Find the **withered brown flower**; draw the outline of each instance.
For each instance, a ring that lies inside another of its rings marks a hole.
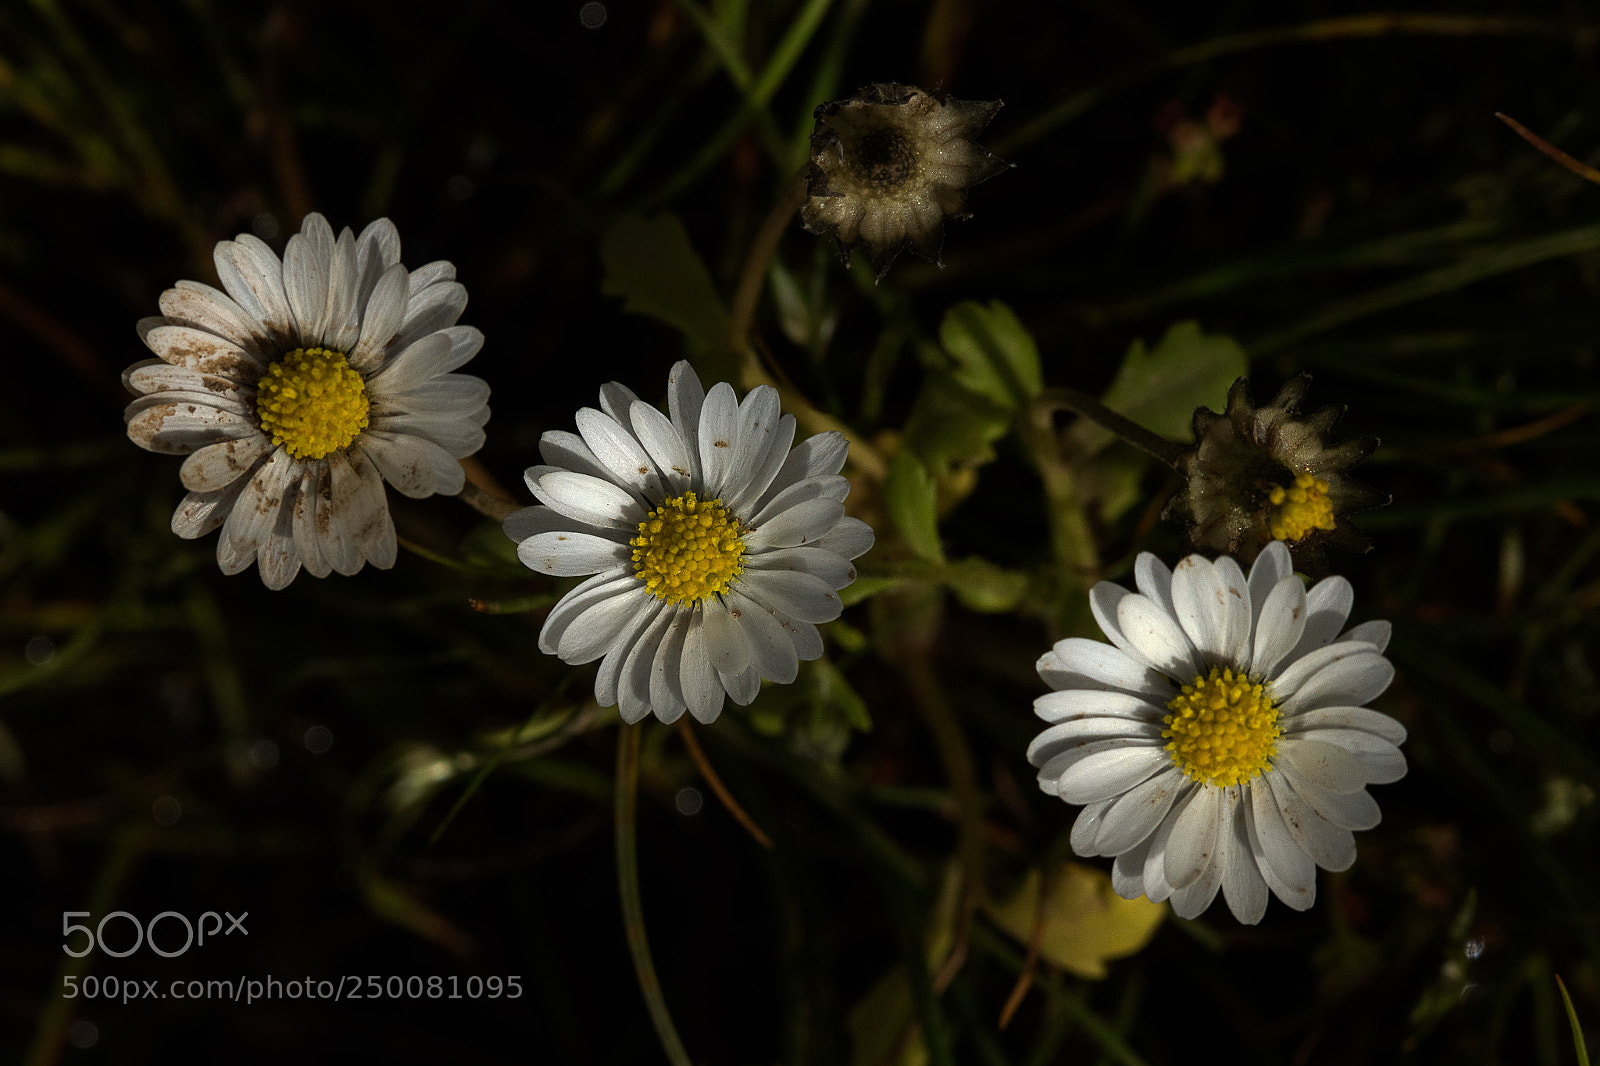
[[[1311,382],[1310,374],[1302,373],[1285,384],[1269,404],[1258,408],[1252,403],[1248,378],[1238,378],[1228,392],[1226,409],[1220,414],[1203,407],[1196,410],[1193,423],[1196,444],[1178,460],[1185,484],[1168,505],[1164,517],[1184,519],[1194,546],[1230,555],[1246,565],[1273,540],[1285,541],[1300,568],[1318,572],[1326,545],[1358,553],[1370,549],[1370,541],[1349,523],[1347,515],[1389,503],[1390,497],[1350,477],[1347,471],[1371,454],[1380,441],[1374,437],[1353,438],[1330,446],[1327,437],[1346,411],[1342,405],[1329,405],[1304,418],[1297,409]]]
[[[821,104],[816,110],[806,202],[800,215],[808,232],[836,237],[845,263],[857,242],[863,245],[880,279],[904,248],[939,263],[946,217],[965,218],[966,189],[1013,166],[972,142],[1002,106],[1002,101],[964,101],[897,83],[874,83],[848,99]]]

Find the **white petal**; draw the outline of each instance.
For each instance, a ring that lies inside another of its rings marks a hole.
[[[1289,832],[1304,851],[1322,868],[1337,872],[1349,868],[1355,860],[1355,845],[1350,831],[1333,825],[1314,812],[1299,794],[1294,791],[1287,778],[1283,774],[1267,773],[1262,779],[1269,783],[1274,800]]]
[[[1160,723],[1167,712],[1165,708],[1140,695],[1109,689],[1070,689],[1063,691],[1048,693],[1035,699],[1034,704],[1035,713],[1045,721],[1054,723],[1089,717],[1118,717],[1141,722]]]
[[[375,467],[359,451],[329,453],[327,460],[332,477],[332,499],[331,514],[341,527],[341,536],[350,542],[359,553],[379,568],[386,569],[393,565],[397,551],[394,528],[388,510],[382,480]]]
[[[1137,650],[1123,633],[1118,622],[1118,613],[1121,603],[1135,594],[1115,583],[1102,581],[1092,587],[1089,594],[1091,613],[1104,634],[1113,645],[1139,663],[1154,667],[1147,657]],[[1184,683],[1189,682],[1193,672],[1184,674]]]
[[[1136,591],[1158,603],[1167,613],[1176,617],[1172,594],[1173,571],[1153,553],[1143,552],[1137,557],[1135,566]]]
[[[1229,908],[1235,918],[1243,924],[1256,925],[1264,915],[1269,899],[1268,888],[1259,869],[1248,833],[1245,817],[1249,804],[1238,800],[1230,793],[1230,801],[1235,811],[1228,819],[1227,861],[1223,873],[1222,889]]]
[[[1171,683],[1159,673],[1114,646],[1098,641],[1073,637],[1058,642],[1036,662],[1036,670],[1045,683],[1057,690],[1085,690],[1118,691],[1142,694],[1164,703],[1175,695]]]
[[[407,304],[401,331],[392,343],[399,348],[428,335],[455,325],[467,304],[466,289],[458,283],[451,281],[430,285],[418,292],[413,288]]]
[[[641,609],[628,618],[609,651],[604,655],[596,674],[595,689],[596,702],[603,707],[618,704],[621,673],[639,641],[664,610],[670,610],[663,602],[652,597]]]
[[[395,349],[392,355],[367,381],[368,390],[376,402],[383,403],[390,397],[403,397],[424,389],[443,375],[443,367],[451,352],[449,336],[441,332],[424,337],[402,349]]]
[[[267,339],[264,327],[223,292],[199,282],[179,281],[174,288],[165,291],[158,302],[162,313],[173,325],[187,325],[221,336],[251,354],[253,361],[259,344]]]
[[[727,475],[733,466],[738,424],[738,405],[732,386],[722,381],[708,392],[700,414],[698,433],[698,445],[706,496],[719,499],[723,492]]]
[[[746,570],[739,580],[738,586],[746,595],[792,619],[813,624],[831,621],[839,617],[842,607],[838,594],[819,578],[807,573],[785,570],[772,571]]]
[[[1312,675],[1290,695],[1279,699],[1280,709],[1286,714],[1294,714],[1327,706],[1361,706],[1375,698],[1388,688],[1395,675],[1394,667],[1386,658],[1370,650],[1370,645],[1342,642],[1328,647],[1358,649],[1356,653],[1328,664]]]
[[[833,553],[847,560],[854,560],[872,548],[875,541],[875,535],[871,527],[864,521],[848,516],[839,519],[833,528],[822,537],[811,542],[813,546]]]
[[[380,278],[386,270],[400,262],[401,250],[399,235],[393,223],[388,218],[381,218],[368,224],[356,240],[354,260],[357,268],[357,290],[359,303],[364,304],[368,301]]]
[[[722,674],[739,674],[750,665],[752,654],[750,642],[742,626],[717,598],[709,598],[702,605],[705,648],[712,664]]]
[[[825,498],[841,502],[847,497],[849,490],[849,481],[839,475],[823,474],[806,478],[794,483],[780,493],[770,497],[748,522],[753,526],[761,526],[776,516],[803,502],[818,498]]]
[[[1162,672],[1173,678],[1192,679],[1204,672],[1198,666],[1194,648],[1180,626],[1153,601],[1141,595],[1129,595],[1117,605],[1117,624],[1122,634],[1136,652]]]
[[[1061,798],[1072,803],[1089,803],[1109,798],[1130,789],[1171,764],[1165,752],[1157,747],[1124,745],[1116,749],[1099,752],[1075,762],[1062,774],[1058,792]]]
[[[1282,707],[1316,674],[1339,661],[1356,656],[1376,654],[1372,646],[1355,642],[1342,642],[1317,649],[1300,658],[1287,661],[1279,675],[1271,681],[1269,687],[1272,698]]]
[[[1139,748],[1166,756],[1158,742],[1124,737],[1116,737],[1111,739],[1095,740],[1069,746],[1043,760],[1038,773],[1042,788],[1047,781],[1053,782],[1044,790],[1056,795],[1060,778],[1079,762],[1096,755],[1121,749],[1132,749]]]
[[[1331,643],[1344,626],[1353,605],[1354,595],[1350,581],[1336,574],[1319,582],[1308,591],[1306,628],[1299,643],[1292,654],[1294,659]]]
[[[1172,581],[1173,614],[1162,610],[1157,602],[1146,597],[1159,615],[1176,618],[1198,655],[1194,663],[1202,669],[1210,665],[1244,667],[1247,658],[1250,612],[1246,598],[1247,588],[1242,581],[1235,584],[1228,582],[1218,566],[1198,555],[1190,555],[1179,562]],[[1119,610],[1119,621],[1126,633],[1133,637]]]
[[[1323,728],[1356,729],[1370,733],[1396,745],[1403,743],[1408,735],[1405,727],[1389,715],[1364,707],[1339,706],[1323,708],[1286,717],[1283,723],[1285,733],[1292,735]]]
[[[306,337],[313,337],[321,324],[329,293],[331,263],[335,242],[331,228],[320,213],[306,216],[299,232],[289,237],[285,250],[283,274],[286,294],[297,325],[297,332]]]
[[[1034,765],[1041,765],[1061,751],[1097,741],[1118,738],[1136,739],[1151,742],[1161,739],[1162,726],[1159,722],[1149,723],[1110,717],[1080,717],[1052,725],[1036,736],[1027,749],[1026,755]]]
[[[1262,614],[1262,609],[1270,593],[1286,578],[1294,576],[1291,558],[1286,545],[1279,541],[1272,541],[1257,557],[1251,569],[1248,579],[1251,597],[1252,617],[1258,624]]]
[[[668,494],[677,496],[687,491],[692,481],[693,467],[688,446],[667,417],[654,407],[641,401],[636,401],[630,410],[633,429],[661,476]]]
[[[301,561],[294,539],[294,521],[296,500],[303,478],[303,464],[295,463],[288,469],[276,516],[258,546],[258,570],[266,588],[279,590],[288,586],[301,569]]]
[[[1369,781],[1359,758],[1336,745],[1313,736],[1285,736],[1278,741],[1276,760],[1293,768],[1297,776],[1307,779],[1327,790],[1342,793],[1352,792],[1364,787]]]
[[[663,608],[633,644],[619,671],[617,682],[618,709],[624,722],[631,723],[641,720],[655,709],[651,696],[651,684],[653,667],[673,621],[680,612]]]
[[[667,724],[675,723],[687,708],[679,682],[685,640],[693,615],[683,609],[663,613],[670,618],[668,629],[660,644],[651,669],[649,688],[649,701],[658,719]]]
[[[593,636],[594,621],[580,621],[587,612],[602,603],[620,598],[626,593],[647,594],[633,574],[613,571],[595,575],[585,580],[565,594],[547,616],[539,634],[539,650],[546,654],[559,654],[564,641],[570,650],[577,649],[579,642],[588,644],[600,639]],[[585,659],[575,660],[563,657],[569,663],[587,662],[603,653],[610,644],[599,640],[601,646]],[[569,639],[568,632],[576,624],[585,631]],[[636,598],[626,606],[630,610],[642,605],[643,601]]]
[[[1112,869],[1112,885],[1115,892],[1123,899],[1134,900],[1146,894],[1143,873],[1152,844],[1161,831],[1159,827],[1155,834],[1128,851],[1116,857]]]
[[[165,325],[150,330],[144,338],[147,347],[166,363],[202,374],[212,375],[241,383],[254,383],[264,365],[246,349],[233,341],[198,328],[179,325]],[[153,391],[148,388],[140,388],[141,392]]]
[[[396,264],[383,272],[362,311],[359,339],[348,358],[349,364],[359,372],[370,373],[380,367],[389,348],[399,334],[406,309],[408,274],[402,265]],[[441,344],[448,352],[448,338],[440,337]]]
[[[1177,891],[1194,883],[1206,873],[1216,858],[1219,845],[1224,789],[1210,786],[1199,786],[1199,797],[1189,804],[1177,818],[1165,853],[1164,878]]]
[[[737,674],[729,674],[719,671],[719,679],[727,693],[729,699],[739,706],[748,706],[759,693],[761,685],[761,676],[753,664]]]
[[[844,509],[842,504],[831,499],[819,498],[806,501],[790,508],[754,529],[743,538],[747,549],[758,550],[798,546],[821,538],[830,531],[843,515]]]
[[[779,471],[757,504],[757,508],[764,508],[770,500],[797,482],[818,475],[837,475],[843,467],[848,451],[848,440],[838,431],[826,431],[808,438],[792,448]]]
[[[793,682],[798,673],[798,658],[794,644],[775,611],[752,600],[733,588],[725,596],[729,613],[742,625],[751,645],[751,657],[761,676],[783,684]]]
[[[180,469],[180,479],[186,488],[195,492],[210,492],[222,489],[243,477],[250,475],[273,449],[269,439],[259,434],[240,439],[225,441],[210,445],[190,454]]]
[[[334,493],[335,485],[330,458],[317,463],[319,484],[313,519],[314,531],[318,539],[318,547],[323,557],[334,572],[347,576],[357,573],[363,567],[363,558],[357,544],[347,536],[343,523],[336,517]]]
[[[541,475],[536,483],[530,482],[530,488],[541,502],[577,521],[599,526],[635,531],[646,514],[632,494],[610,481],[584,474],[558,470]]]
[[[259,435],[252,418],[204,405],[196,398],[195,402],[157,402],[138,411],[128,420],[127,431],[130,440],[146,450],[164,454],[187,454],[212,444],[227,440],[235,440]],[[175,395],[163,392],[159,397]]]
[[[171,526],[174,533],[183,539],[193,539],[210,532],[224,523],[247,480],[240,479],[224,489],[205,493],[189,492],[174,511]]]
[[[1184,778],[1181,771],[1173,767],[1131,789],[1120,797],[1105,814],[1094,844],[1096,854],[1115,856],[1130,849],[1145,840],[1168,814],[1176,797],[1183,791]]]
[[[605,466],[617,483],[648,499],[658,499],[664,496],[654,462],[641,444],[611,417],[594,408],[583,408],[575,415],[581,437],[600,463]]]
[[[747,554],[744,563],[747,572],[787,570],[806,573],[818,578],[831,589],[840,590],[855,580],[856,570],[848,561],[833,553],[813,546],[806,546]]]
[[[276,254],[261,240],[250,234],[241,234],[233,241],[220,241],[214,248],[214,261],[225,290],[246,314],[263,323],[270,338],[285,341],[295,335],[294,320],[283,286],[282,265]]]
[[[793,418],[782,418],[776,389],[763,385],[751,390],[740,405],[735,452],[724,490],[725,501],[731,510],[741,514],[753,506],[766,489],[787,457],[795,426]]]
[[[609,481],[610,474],[578,435],[567,431],[554,430],[545,432],[540,438],[540,452],[545,464],[541,467],[531,468],[526,472],[525,479],[531,490],[539,477],[553,469],[563,469],[586,474]]]
[[[1366,783],[1387,784],[1400,780],[1408,772],[1405,758],[1395,745],[1382,738],[1363,731],[1348,729],[1318,729],[1302,735],[1306,739],[1300,743],[1322,743],[1342,749],[1360,761]]]
[[[1287,654],[1298,644],[1304,629],[1306,615],[1305,590],[1299,579],[1291,575],[1272,589],[1260,609],[1249,670],[1252,676],[1270,680]]]
[[[460,462],[431,441],[416,437],[401,437],[381,431],[370,430],[362,434],[357,445],[374,463],[385,480],[406,496],[413,498],[422,498],[438,493],[453,495],[460,492],[465,482],[465,474]]]
[[[1381,822],[1381,813],[1376,802],[1365,789],[1341,793],[1328,790],[1295,773],[1292,766],[1287,766],[1282,770],[1288,777],[1293,788],[1317,814],[1336,827],[1354,830],[1364,830],[1372,828]]]
[[[1385,651],[1392,635],[1392,625],[1388,621],[1374,620],[1357,625],[1338,638],[1338,642],[1360,641],[1372,644],[1380,654]]]
[[[679,436],[686,442],[690,455],[693,482],[703,484],[699,444],[699,426],[705,395],[702,385],[688,361],[678,361],[669,372],[668,395],[668,407],[670,419]]]
[[[640,401],[636,393],[623,384],[614,381],[602,385],[599,391],[601,413],[614,420],[626,433],[637,435],[632,423],[631,407]]]
[[[708,724],[719,717],[726,693],[710,658],[705,639],[702,613],[696,611],[685,639],[683,656],[680,668],[680,685],[689,710],[697,721]]]
[[[1103,853],[1095,848],[1095,840],[1103,822],[1104,815],[1117,801],[1113,799],[1090,804],[1082,808],[1074,822],[1069,839],[1074,852],[1081,857],[1094,857]]]
[[[1296,911],[1308,910],[1314,903],[1316,894],[1315,864],[1289,831],[1272,797],[1271,788],[1260,778],[1249,786],[1250,802],[1246,812],[1246,825],[1258,868],[1267,884],[1282,902]]]
[[[259,546],[271,533],[276,523],[292,475],[296,485],[299,480],[299,468],[287,452],[280,449],[249,479],[223,527],[221,535],[235,556],[254,556]]]
[[[1175,800],[1173,809],[1147,841],[1134,851],[1144,850],[1144,862],[1141,877],[1145,894],[1152,902],[1161,902],[1169,898],[1174,890],[1165,877],[1166,854],[1178,821],[1194,803],[1199,802],[1206,789],[1202,786],[1192,786]]]
[[[313,334],[323,346],[347,353],[359,338],[361,303],[359,297],[359,279],[355,238],[348,226],[340,234],[335,243],[329,270],[329,289],[321,324]]]
[[[527,566],[537,572],[559,577],[584,575],[608,571],[627,562],[631,556],[628,547],[609,539],[574,531],[552,531],[538,534],[522,541],[517,548],[518,558]]]

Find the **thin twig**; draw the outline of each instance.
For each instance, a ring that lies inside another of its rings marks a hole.
[[[1107,407],[1087,394],[1075,389],[1059,387],[1043,390],[1038,401],[1041,405],[1054,410],[1068,410],[1092,421],[1130,445],[1144,451],[1173,469],[1180,469],[1179,462],[1186,449],[1148,430]]]
[[[623,726],[619,737],[614,802],[617,869],[624,929],[638,983],[660,1043],[672,1066],[693,1066],[671,1020],[653,963],[645,928],[638,873],[636,843],[636,811],[638,770],[642,725]]]
[[[774,849],[774,844],[736,800],[711,765],[698,741],[689,718],[679,718],[679,730],[687,750],[698,771],[722,804],[734,818],[761,846],[770,851]]]
[[[1511,117],[1501,112],[1495,112],[1495,116],[1507,125],[1527,142],[1565,168],[1592,183],[1600,184],[1600,171],[1576,159],[1536,134]]]
[[[1047,872],[1041,869],[1037,893],[1034,918],[1024,963],[1017,980],[999,1016],[998,1027],[1001,1031],[1007,1027],[1032,986],[1037,968],[1045,925],[1046,907],[1050,886],[1050,879]]]

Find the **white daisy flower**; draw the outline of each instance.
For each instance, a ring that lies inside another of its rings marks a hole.
[[[1381,816],[1365,785],[1391,783],[1405,775],[1404,729],[1395,719],[1362,706],[1386,690],[1395,672],[1383,653],[1391,632],[1387,621],[1367,622],[1339,635],[1354,601],[1349,581],[1333,576],[1305,591],[1283,542],[1273,542],[1258,557],[1247,578],[1234,559],[1188,556],[1172,572],[1152,554],[1140,554],[1136,566],[1137,594],[1105,581],[1090,592],[1091,609],[1111,645],[1076,637],[1059,642],[1037,662],[1040,675],[1055,691],[1036,700],[1035,711],[1049,724],[1027,751],[1044,791],[1084,807],[1071,830],[1071,845],[1080,856],[1114,856],[1113,885],[1123,898],[1169,899],[1179,917],[1194,918],[1210,905],[1220,887],[1236,919],[1254,925],[1265,912],[1269,889],[1294,910],[1306,910],[1315,901],[1315,869],[1345,870],[1356,858],[1352,830],[1373,828]]]
[[[755,699],[762,677],[785,684],[797,677],[798,661],[818,658],[824,649],[816,625],[840,616],[839,591],[857,577],[851,561],[873,546],[870,526],[843,513],[849,482],[840,475],[849,443],[839,432],[823,432],[792,447],[795,417],[781,415],[776,390],[760,385],[739,402],[730,384],[718,383],[707,394],[688,362],[678,362],[669,373],[667,415],[615,382],[601,388],[600,409],[584,408],[575,416],[579,433],[546,431],[539,446],[546,464],[527,469],[526,482],[540,504],[509,515],[503,526],[527,567],[552,576],[591,575],[556,604],[540,632],[540,649],[574,665],[602,659],[594,689],[600,706],[618,704],[623,720],[633,724],[651,713],[670,724],[687,710],[702,723],[716,719],[727,696],[742,707]]]
[[[198,282],[180,281],[159,298],[162,315],[139,322],[140,337],[158,357],[127,369],[123,384],[139,397],[125,409],[128,437],[148,451],[188,455],[179,474],[188,493],[173,515],[172,528],[182,538],[196,538],[220,527],[217,562],[231,576],[257,561],[263,582],[274,590],[287,586],[302,567],[315,576],[356,573],[366,560],[381,569],[393,566],[397,546],[383,481],[410,497],[459,493],[465,481],[459,460],[483,446],[489,388],[482,379],[453,372],[479,352],[484,336],[473,327],[455,325],[468,299],[451,263],[439,260],[410,272],[401,264],[398,232],[387,218],[370,223],[357,238],[348,227],[336,239],[323,215],[312,213],[287,243],[283,260],[249,233],[218,244],[213,255],[224,292]]]

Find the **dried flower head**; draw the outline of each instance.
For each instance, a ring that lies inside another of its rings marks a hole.
[[[826,103],[816,108],[807,198],[801,217],[808,232],[835,236],[846,264],[854,245],[863,243],[880,279],[905,247],[937,264],[942,244],[945,217],[965,218],[965,189],[1012,167],[970,140],[985,128],[1002,105],[1001,101],[964,101],[896,83],[876,83],[861,89],[855,97]]]
[[[1301,374],[1284,385],[1270,403],[1258,409],[1251,401],[1248,378],[1239,378],[1230,389],[1225,410],[1220,414],[1203,407],[1196,410],[1193,423],[1196,445],[1179,460],[1186,484],[1167,506],[1166,517],[1182,517],[1188,524],[1188,536],[1196,547],[1229,554],[1247,565],[1268,543],[1285,541],[1301,569],[1321,569],[1321,553],[1326,544],[1357,553],[1368,550],[1371,543],[1348,522],[1347,514],[1387,504],[1390,497],[1348,476],[1347,471],[1371,453],[1379,442],[1375,437],[1354,438],[1330,447],[1326,437],[1344,414],[1344,406],[1330,405],[1303,419],[1297,407],[1310,384],[1310,374]]]

